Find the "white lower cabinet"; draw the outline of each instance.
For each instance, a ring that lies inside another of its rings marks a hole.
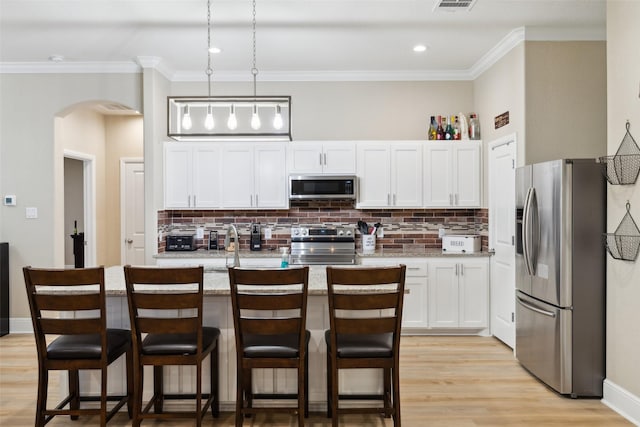
[[[405,295],[403,302],[403,311],[402,324],[403,332],[408,332],[413,329],[425,329],[429,327],[427,306],[428,300],[428,263],[426,258],[363,258],[361,264],[364,266],[395,266],[401,264],[406,265],[405,289],[409,291]]]
[[[429,276],[431,280],[429,291],[429,327],[434,328],[457,328],[480,329],[488,327],[488,285],[489,281],[488,258],[469,259],[460,257],[435,260],[429,261]]]

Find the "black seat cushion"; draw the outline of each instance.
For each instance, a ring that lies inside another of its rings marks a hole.
[[[197,350],[197,333],[190,333],[188,334],[149,334],[142,340],[142,353],[146,355],[189,355],[196,354]],[[217,340],[220,334],[220,329],[211,327],[203,327],[202,344],[204,350],[213,345]]]
[[[383,334],[368,334],[364,335],[344,334],[337,335],[337,356],[343,358],[383,358],[392,357],[393,351],[393,333],[385,333]],[[325,331],[325,340],[329,351],[330,349],[330,330]]]
[[[78,359],[100,359],[102,351],[101,344],[101,336],[98,334],[81,334],[79,335],[63,335],[58,337],[48,346],[47,351],[48,358],[57,360]],[[109,360],[113,360],[126,351],[131,345],[131,332],[128,330],[116,329],[107,329],[107,354]]]
[[[244,334],[244,356],[251,358],[294,358],[298,357],[298,334],[264,335]],[[307,330],[305,336],[307,349],[310,338],[310,332]]]

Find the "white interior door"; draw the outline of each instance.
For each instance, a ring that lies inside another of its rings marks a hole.
[[[491,258],[491,333],[513,349],[515,345],[515,195],[515,176],[516,138],[514,134],[495,141],[489,145],[489,248],[496,252]]]
[[[142,160],[121,160],[121,232],[122,242],[121,257],[123,265],[145,265],[144,248],[144,165]]]

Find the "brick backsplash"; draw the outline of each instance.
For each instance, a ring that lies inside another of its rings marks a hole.
[[[308,202],[292,202],[289,210],[166,210],[158,212],[158,233],[166,234],[172,232],[195,234],[197,227],[205,227],[205,238],[197,240],[198,248],[208,248],[209,231],[218,231],[220,245],[222,244],[227,225],[233,223],[238,229],[240,236],[240,249],[249,250],[250,223],[257,222],[272,229],[272,239],[263,240],[263,248],[267,250],[290,245],[290,228],[295,225],[348,225],[355,226],[360,219],[371,225],[379,222],[383,225],[384,237],[378,237],[376,246],[380,249],[414,251],[441,247],[441,240],[438,236],[438,230],[443,227],[447,234],[480,234],[482,238],[482,250],[487,250],[488,242],[488,209],[355,209],[352,203],[336,201]],[[158,243],[158,252],[165,252],[165,238]],[[356,245],[359,250],[361,244],[358,238]]]

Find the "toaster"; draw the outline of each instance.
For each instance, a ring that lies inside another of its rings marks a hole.
[[[444,235],[442,238],[442,251],[448,253],[471,253],[480,251],[481,247],[481,239],[479,235]]]
[[[196,238],[195,234],[170,234],[166,236],[166,251],[196,251],[196,244],[195,242]]]

